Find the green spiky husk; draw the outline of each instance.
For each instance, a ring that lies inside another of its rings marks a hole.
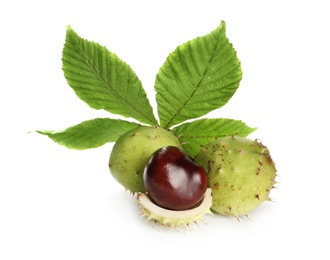
[[[247,215],[264,201],[270,200],[269,194],[275,183],[276,173],[275,165],[272,159],[268,148],[258,141],[236,136],[216,139],[203,148],[195,158],[196,162],[200,164],[207,170],[208,174],[209,187],[212,187],[213,201],[212,210],[217,213],[223,215],[235,215],[233,216]]]
[[[109,160],[109,168],[112,175],[119,183],[132,193],[141,192],[146,192],[143,180],[143,174],[144,168],[152,154],[158,149],[165,146],[173,146],[182,147],[177,137],[170,131],[160,127],[140,126],[139,127],[127,132],[118,139],[114,145]]]

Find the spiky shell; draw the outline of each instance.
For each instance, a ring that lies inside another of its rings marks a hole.
[[[195,159],[197,163],[201,164],[207,170],[208,174],[209,187],[212,187],[213,201],[212,210],[217,213],[223,215],[235,215],[233,216],[247,215],[263,202],[269,200],[269,194],[275,183],[276,173],[275,165],[266,146],[263,145],[260,141],[236,136],[230,136],[217,139],[210,143],[199,152]]]
[[[114,145],[109,160],[109,168],[112,175],[116,180],[128,190],[133,193],[138,192],[145,192],[146,190],[144,186],[143,177],[144,168],[152,154],[158,149],[165,146],[173,146],[182,147],[177,137],[172,132],[159,127],[143,126],[139,126],[138,128],[128,131],[119,138]]]
[[[198,206],[192,209],[180,211],[170,210],[162,208],[153,203],[150,199],[147,194],[143,193],[138,193],[137,198],[138,202],[142,210],[142,216],[146,216],[147,220],[154,220],[159,223],[163,226],[168,226],[172,228],[180,226],[184,228],[188,226],[192,223],[196,223],[199,221],[203,221],[203,216],[206,214],[212,214],[210,208],[212,205],[212,192],[211,188],[208,188],[205,193],[202,203]]]

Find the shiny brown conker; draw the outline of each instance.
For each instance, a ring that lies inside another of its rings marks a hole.
[[[145,187],[152,201],[159,206],[167,209],[176,210],[185,210],[190,209],[198,205],[202,200],[208,184],[206,171],[203,167],[196,163],[180,149],[178,147],[170,146],[165,146],[155,151],[152,155],[144,170],[143,177]]]

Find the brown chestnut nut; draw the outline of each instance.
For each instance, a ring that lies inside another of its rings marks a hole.
[[[159,206],[167,209],[176,210],[185,210],[190,209],[198,205],[203,200],[203,196],[206,191],[208,183],[207,178],[207,174],[204,168],[193,161],[190,157],[186,156],[182,150],[177,147],[171,146],[165,146],[154,152],[144,170],[143,177],[145,187],[152,201]]]

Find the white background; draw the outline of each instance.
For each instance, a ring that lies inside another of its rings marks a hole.
[[[0,83],[1,87],[0,106],[1,119],[0,138],[0,259],[149,259],[300,259],[330,259],[329,244],[329,154],[329,71],[330,52],[329,29],[329,9],[325,1],[146,1],[33,1],[2,1],[0,5]],[[34,132],[38,129],[60,130],[91,118],[113,116],[103,111],[93,110],[77,98],[65,81],[61,67],[61,54],[64,42],[66,26],[70,25],[82,37],[101,43],[131,65],[143,83],[152,104],[156,108],[153,86],[155,75],[169,53],[178,45],[192,38],[208,33],[217,27],[221,20],[226,20],[228,37],[236,49],[241,62],[244,75],[240,87],[231,100],[222,108],[211,113],[206,117],[227,117],[241,120],[259,129],[249,137],[261,139],[270,149],[279,173],[277,189],[271,192],[272,202],[266,202],[250,214],[251,220],[242,217],[239,223],[234,217],[205,217],[206,226],[203,222],[187,231],[162,229],[140,217],[137,203],[111,176],[107,166],[112,144],[107,144],[97,149],[82,151],[69,150]]]

